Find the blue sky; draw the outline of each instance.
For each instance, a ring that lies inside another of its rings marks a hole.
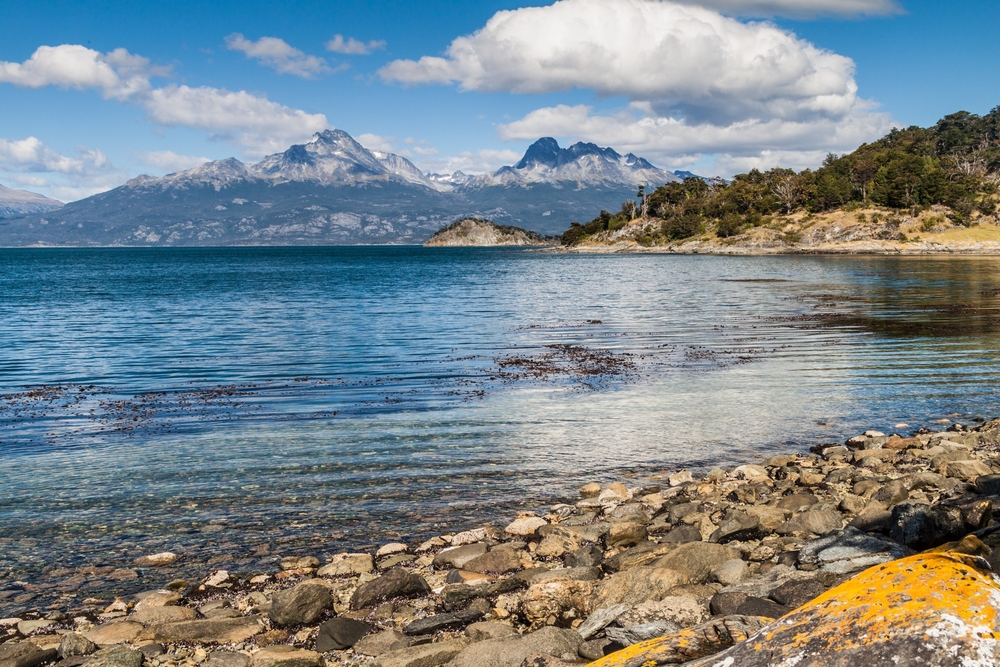
[[[1000,81],[993,73],[1000,49],[993,33],[1000,22],[1000,3],[975,0],[952,3],[912,0],[567,0],[556,3],[404,1],[334,2],[17,2],[0,0],[0,21],[6,35],[0,46],[0,184],[71,200],[113,187],[140,173],[161,174],[232,155],[249,162],[303,140],[324,126],[345,129],[369,147],[404,154],[424,170],[479,172],[513,162],[534,138],[550,134],[565,143],[583,139],[645,156],[659,166],[727,176],[754,166],[814,167],[828,151],[847,151],[895,126],[931,124],[944,114],[962,109],[982,114],[1000,104]]]

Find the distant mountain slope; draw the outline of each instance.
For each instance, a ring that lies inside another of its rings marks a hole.
[[[485,247],[508,246],[533,246],[554,245],[558,243],[558,239],[547,239],[536,233],[512,226],[500,226],[486,219],[465,218],[437,231],[424,245],[428,247]]]
[[[0,185],[0,218],[6,218],[34,214],[44,213],[61,208],[63,203],[32,192],[11,189]]]
[[[330,130],[314,135],[312,140],[249,165],[231,157],[160,178],[140,176],[115,189],[68,205],[59,210],[0,222],[0,245],[304,245],[378,243],[422,243],[443,226],[463,217],[481,217],[551,235],[561,232],[571,221],[589,218],[593,210],[617,206],[623,198],[634,196],[638,184],[653,186],[677,180],[675,176],[653,166],[643,159],[586,143],[561,149],[553,138],[534,143],[519,163],[483,177],[470,177],[460,172],[448,176],[423,174],[412,162],[398,155],[368,150],[343,131]]]

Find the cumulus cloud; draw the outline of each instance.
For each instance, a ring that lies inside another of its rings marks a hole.
[[[454,39],[444,56],[392,61],[379,72],[384,80],[407,84],[454,84],[465,90],[536,94],[582,89],[628,101],[618,112],[595,113],[592,107],[562,105],[540,109],[497,128],[503,140],[534,140],[543,135],[591,141],[658,160],[662,164],[691,163],[706,154],[729,156],[728,165],[766,155],[797,156],[796,164],[829,150],[848,150],[892,128],[892,119],[858,96],[853,60],[820,48],[771,23],[741,21],[709,8],[668,0],[561,0],[552,5],[497,12],[477,33]],[[832,0],[696,0],[700,4],[729,10],[768,6],[816,11],[833,6]],[[890,7],[888,2],[849,0],[839,4],[875,9]]]
[[[167,150],[166,151],[144,152],[135,153],[136,158],[145,165],[152,167],[158,171],[164,173],[170,173],[182,171],[193,168],[210,161],[210,158],[183,155]]]
[[[30,136],[24,139],[15,140],[0,138],[0,175],[6,181],[18,186],[41,190],[48,196],[65,201],[79,199],[114,187],[124,179],[124,173],[113,165],[102,150],[78,147],[76,156],[66,156],[48,147],[36,137]]]
[[[477,174],[496,170],[503,166],[514,164],[523,156],[519,153],[511,150],[482,149],[478,151],[467,151],[452,155],[431,159],[420,159],[417,163],[422,170],[432,173],[450,174],[459,171],[469,174]]]
[[[898,14],[903,11],[896,0],[677,0],[682,3],[698,5],[732,15],[758,17],[782,16],[794,18],[811,18],[819,16],[876,16]]]
[[[346,38],[338,34],[326,43],[326,49],[331,52],[347,55],[369,55],[377,50],[384,50],[387,43],[383,40],[373,40],[366,43],[351,37]]]
[[[120,48],[105,54],[80,45],[40,46],[30,58],[22,63],[0,61],[0,83],[8,83],[16,86],[35,89],[50,86],[80,89],[99,89],[105,98],[123,101],[150,90],[150,76],[166,74],[166,68],[151,68],[149,60]]]
[[[234,33],[224,39],[229,50],[242,52],[249,58],[255,59],[261,64],[283,74],[290,74],[309,79],[332,71],[325,60],[316,56],[308,55],[279,38],[271,37],[263,37],[256,41],[247,40],[241,33]]]
[[[356,139],[361,145],[370,150],[375,150],[385,152],[395,152],[394,144],[397,137],[384,136],[368,133],[357,135]]]

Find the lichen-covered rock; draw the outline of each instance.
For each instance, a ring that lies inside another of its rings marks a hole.
[[[933,553],[918,555],[872,567],[760,631],[746,641],[712,657],[693,663],[688,667],[708,667],[721,664],[745,667],[765,667],[778,664],[832,667],[855,667],[859,665],[916,665],[936,667],[995,665],[1000,661],[1000,581],[984,568],[981,558],[957,553]]]

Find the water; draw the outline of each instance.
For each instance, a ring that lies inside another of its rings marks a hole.
[[[403,537],[409,540],[502,519],[513,510],[567,498],[584,482],[634,476],[637,485],[678,469],[729,465],[842,439],[868,428],[911,431],[945,418],[962,421],[996,416],[1000,323],[1000,260],[988,258],[569,256],[511,249],[364,248],[0,250],[0,616],[54,602],[78,603],[88,596],[146,589],[178,576],[199,577],[215,566],[238,570],[270,569],[281,554],[328,554]],[[136,556],[165,550],[184,554],[182,565],[165,572],[124,572]]]

